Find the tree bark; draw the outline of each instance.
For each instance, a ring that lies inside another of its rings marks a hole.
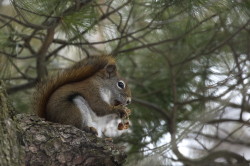
[[[24,148],[19,144],[17,135],[18,127],[17,129],[17,124],[13,117],[13,108],[9,102],[7,98],[6,92],[4,88],[3,87],[3,82],[0,81],[0,165],[3,166],[17,166],[24,165]]]
[[[48,165],[52,166],[67,165],[100,166],[113,166],[122,165],[126,158],[126,155],[123,148],[113,144],[111,141],[107,141],[106,139],[98,138],[94,135],[85,132],[69,125],[64,125],[47,122],[40,118],[34,115],[24,114],[19,114],[15,116],[11,116],[12,107],[8,106],[6,100],[7,102],[6,94],[3,90],[2,86],[0,84],[0,102],[1,114],[6,115],[1,117],[0,140],[0,165],[28,165],[33,166]]]

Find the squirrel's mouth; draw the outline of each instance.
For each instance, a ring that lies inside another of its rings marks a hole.
[[[123,104],[119,101],[118,100],[114,100],[114,106],[122,105]]]

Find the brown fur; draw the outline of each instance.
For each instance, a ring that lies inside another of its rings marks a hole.
[[[44,81],[38,84],[36,89],[37,89],[34,96],[35,101],[34,104],[34,109],[37,113],[39,117],[46,118],[46,106],[48,101],[50,97],[56,90],[64,85],[71,83],[78,82],[82,80],[84,80],[92,76],[96,73],[102,69],[108,64],[115,64],[115,59],[110,56],[102,56],[100,57],[92,57],[89,59],[80,61],[70,68],[65,70],[50,78],[45,82]]]
[[[122,117],[126,116],[126,110],[124,106],[128,100],[131,96],[130,90],[127,86],[123,89],[119,89],[117,86],[117,82],[121,79],[117,73],[115,63],[115,59],[109,56],[104,56],[100,57],[92,57],[77,63],[73,66],[59,73],[54,77],[49,78],[46,82],[42,82],[37,86],[37,90],[35,94],[35,100],[34,105],[37,112],[38,116],[42,117],[50,121],[65,124],[73,125],[83,130],[86,126],[83,121],[81,113],[73,101],[74,95],[78,95],[83,97],[88,103],[91,109],[99,116],[116,113]],[[100,89],[105,89],[108,88],[112,94],[110,103],[104,102],[100,93]],[[115,106],[115,101],[119,99],[120,105]]]

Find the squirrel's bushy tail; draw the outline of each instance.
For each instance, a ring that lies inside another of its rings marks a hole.
[[[93,57],[90,57],[81,61],[77,63],[71,67],[60,72],[55,76],[49,78],[45,80],[40,82],[36,87],[36,90],[34,94],[34,110],[37,114],[39,117],[46,118],[46,106],[49,99],[52,94],[56,90],[60,87],[69,83],[75,82],[82,81],[90,77],[100,70],[104,68],[107,64],[115,64],[115,59],[110,56],[97,56]]]

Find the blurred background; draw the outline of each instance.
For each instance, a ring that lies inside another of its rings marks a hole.
[[[133,99],[130,108],[132,112],[131,118],[132,124],[129,132],[115,139],[116,143],[121,143],[127,147],[128,159],[125,165],[153,166],[162,165],[172,166],[191,165],[248,165],[250,161],[250,49],[250,1],[238,0],[200,0],[194,1],[166,0],[27,0],[0,0],[0,79],[4,81],[7,86],[7,90],[14,105],[17,113],[32,113],[31,101],[34,88],[37,82],[56,72],[69,66],[80,60],[89,56],[110,54],[117,59],[120,73],[127,79],[132,91]]]

